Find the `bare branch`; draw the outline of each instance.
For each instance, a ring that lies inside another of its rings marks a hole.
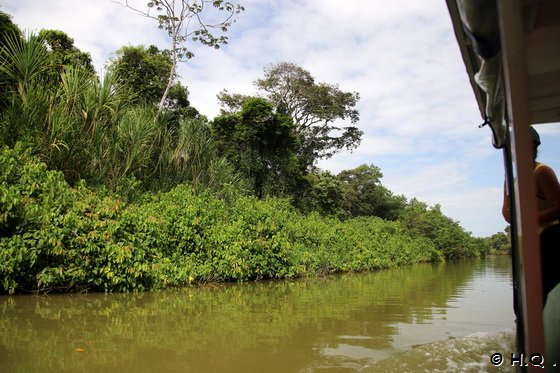
[[[165,30],[171,39],[173,63],[169,75],[169,84],[162,97],[158,110],[161,111],[170,87],[173,86],[177,62],[187,60],[194,56],[185,45],[189,38],[200,43],[217,49],[222,44],[226,44],[228,40],[226,36],[215,37],[209,29],[218,29],[222,32],[227,32],[231,25],[234,14],[241,12],[244,8],[229,2],[206,0],[196,0],[192,1],[186,0],[152,0],[147,3],[148,11],[141,10],[129,4],[129,0],[110,0],[113,2],[144,16],[158,21],[158,27]],[[210,2],[220,12],[227,12],[222,22],[208,24],[201,15],[210,11],[205,4]],[[157,14],[151,13],[154,7]],[[193,20],[199,25],[192,24]]]
[[[136,8],[130,5],[128,0],[125,0],[125,1],[124,5],[121,1],[117,0],[109,0],[112,2],[126,8],[130,9],[139,14],[148,18],[154,19],[155,20],[159,20],[159,18],[151,15],[150,12],[150,7],[147,12]]]

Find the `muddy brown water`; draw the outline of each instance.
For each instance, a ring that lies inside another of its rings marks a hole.
[[[514,346],[514,317],[512,303],[511,265],[509,256],[496,256],[484,259],[420,265],[385,271],[286,281],[211,285],[137,294],[81,294],[37,296],[0,296],[0,372],[299,372],[450,371],[500,371],[489,363],[493,352],[511,353]]]

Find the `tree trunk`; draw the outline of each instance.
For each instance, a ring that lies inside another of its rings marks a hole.
[[[175,74],[177,63],[177,30],[174,30],[172,37],[172,64],[169,75],[167,85],[159,103],[156,117],[160,114],[163,109],[165,102],[171,87],[174,82]]]

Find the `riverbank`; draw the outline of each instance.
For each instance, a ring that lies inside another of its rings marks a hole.
[[[0,159],[2,195],[1,199],[0,270],[0,290],[5,293],[67,291],[129,292],[183,286],[197,283],[297,278],[310,275],[366,271],[444,260],[444,254],[433,240],[414,234],[398,221],[387,221],[377,217],[366,217],[343,220],[314,213],[305,215],[299,212],[285,199],[274,198],[260,199],[225,190],[221,194],[199,191],[182,184],[167,192],[143,193],[128,200],[103,189],[91,189],[83,181],[72,187],[68,185],[61,172],[49,170],[22,148],[3,149]]]
[[[442,259],[441,255],[427,240],[409,236],[397,223],[375,218],[354,219],[343,221],[314,214],[304,215],[294,210],[287,201],[275,198],[264,200],[234,194],[225,199],[206,192],[196,193],[189,186],[181,185],[165,193],[145,194],[132,203],[110,194],[91,190],[82,183],[73,189],[65,182],[62,173],[47,170],[45,165],[17,149],[5,152],[2,165],[4,193],[2,199],[3,206],[0,263],[2,292],[61,291],[116,291],[121,292],[181,286],[199,282],[249,280],[271,278],[287,278],[344,271],[363,271]]]

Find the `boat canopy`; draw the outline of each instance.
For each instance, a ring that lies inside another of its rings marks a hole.
[[[464,62],[483,118],[491,127],[493,134],[493,145],[498,148],[504,147],[506,134],[505,123],[507,112],[506,88],[508,70],[525,71],[525,76],[530,115],[529,124],[560,122],[560,0],[513,0],[517,7],[512,10],[519,12],[519,23],[503,17],[504,9],[499,8],[501,2],[494,0],[448,0],[448,5]],[[505,66],[503,62],[509,59],[502,54],[510,52],[501,47],[500,33],[501,29],[508,33],[518,35],[523,38],[522,60],[512,60],[517,66]]]

